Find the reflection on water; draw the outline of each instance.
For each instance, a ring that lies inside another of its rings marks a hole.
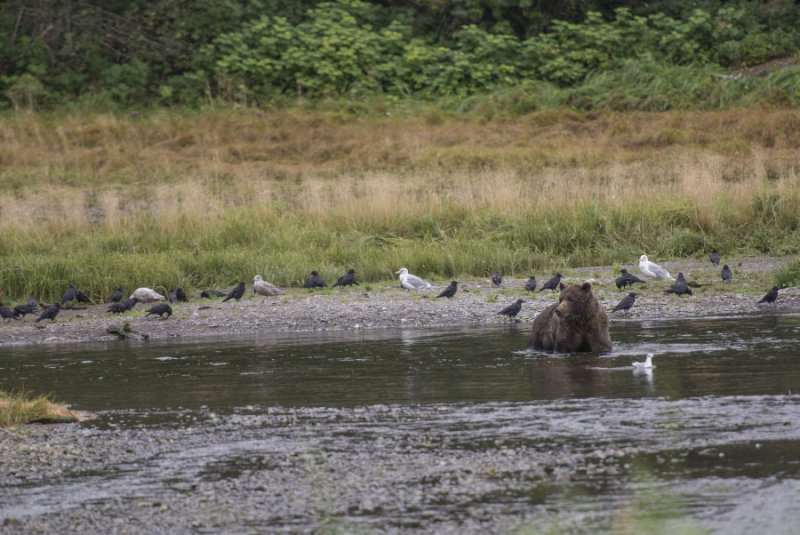
[[[516,524],[535,525],[540,514],[556,516],[560,532],[611,530],[622,514],[627,530],[638,523],[661,519],[660,528],[681,532],[698,525],[717,532],[744,533],[762,527],[769,532],[790,533],[800,520],[800,398],[800,357],[797,350],[800,315],[769,315],[680,321],[629,321],[612,324],[614,351],[608,354],[558,355],[525,352],[529,326],[432,330],[394,330],[130,344],[120,343],[0,349],[0,388],[48,392],[80,409],[101,412],[101,419],[84,425],[102,441],[123,431],[132,442],[157,433],[164,449],[119,473],[113,471],[98,480],[80,474],[68,483],[14,488],[14,499],[0,500],[0,519],[40,507],[42,511],[83,492],[102,503],[145,493],[171,503],[180,501],[183,488],[197,488],[213,495],[223,483],[260,485],[291,467],[300,451],[347,478],[347,484],[315,479],[307,493],[331,486],[330,507],[354,525],[382,531],[431,532],[431,526],[467,533],[506,532]],[[248,517],[254,526],[313,532],[319,519],[301,507],[278,514],[286,501],[272,491],[264,500],[272,505],[270,520]],[[654,370],[637,370],[630,364],[654,352]],[[772,512],[769,521],[757,518],[762,509]],[[233,524],[221,522],[233,531],[252,531]],[[466,518],[492,519],[470,525]]]
[[[243,339],[133,344],[118,343],[0,349],[0,389],[26,388],[38,392],[52,392],[78,409],[97,410],[140,408],[194,408],[205,406],[220,409],[247,405],[316,406],[342,406],[458,402],[525,401],[566,398],[658,396],[673,399],[691,396],[738,394],[780,394],[799,389],[800,375],[795,346],[800,320],[796,315],[662,322],[628,322],[613,325],[614,352],[604,355],[557,355],[526,353],[528,327],[445,330],[391,330],[368,333],[329,333]],[[642,360],[647,352],[655,353],[655,370],[632,372],[631,361]]]

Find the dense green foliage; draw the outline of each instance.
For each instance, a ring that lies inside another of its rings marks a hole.
[[[310,98],[379,96],[393,101],[406,97],[436,99],[521,90],[532,108],[566,105],[581,109],[599,106],[620,109],[706,108],[749,103],[743,98],[757,86],[759,99],[783,105],[800,103],[800,71],[796,66],[748,83],[735,82],[731,97],[707,74],[757,64],[800,51],[800,6],[789,0],[745,1],[710,0],[688,3],[668,0],[647,3],[615,1],[531,2],[523,0],[409,0],[394,2],[343,0],[334,2],[273,0],[156,0],[63,2],[10,0],[0,12],[0,106],[21,108],[46,107],[77,100],[99,106],[175,104],[198,106],[220,100],[268,106],[299,95]]]

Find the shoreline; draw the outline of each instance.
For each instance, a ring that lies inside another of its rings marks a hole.
[[[111,326],[122,326],[127,322],[133,330],[146,335],[151,340],[229,336],[249,334],[336,331],[406,327],[456,327],[501,324],[513,321],[496,313],[519,298],[525,301],[516,322],[528,325],[543,308],[557,299],[557,294],[549,291],[527,292],[524,287],[527,278],[506,277],[500,287],[494,287],[489,278],[459,281],[459,290],[452,299],[435,298],[450,282],[436,281],[433,289],[417,292],[400,289],[399,283],[370,283],[344,289],[316,291],[298,288],[284,288],[286,295],[274,297],[254,296],[251,284],[240,302],[203,299],[191,294],[189,303],[173,304],[174,315],[166,320],[141,315],[154,304],[137,304],[138,313],[115,316],[107,312],[107,303],[62,310],[53,324],[47,320],[37,325],[33,316],[0,325],[0,348],[24,345],[117,341],[118,337],[106,331]],[[565,283],[591,282],[596,295],[609,314],[610,322],[645,319],[662,320],[737,315],[774,311],[800,311],[800,292],[797,287],[783,288],[775,305],[758,305],[757,301],[772,285],[766,277],[786,262],[790,257],[745,257],[725,260],[734,268],[734,281],[724,284],[719,277],[720,266],[692,259],[661,263],[674,275],[682,271],[688,280],[702,285],[686,298],[663,294],[672,281],[658,280],[618,290],[613,282],[617,275],[612,266],[565,269]],[[610,310],[631,290],[641,294],[630,311],[611,314]],[[637,265],[625,264],[630,272],[639,275]],[[538,287],[550,276],[542,275]]]

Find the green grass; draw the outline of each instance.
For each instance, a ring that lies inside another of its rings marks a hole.
[[[52,397],[48,395],[34,395],[22,389],[15,392],[7,393],[0,391],[0,427],[12,427],[23,424],[46,419],[53,419],[54,415],[48,405],[53,403]]]
[[[65,232],[60,236],[49,235],[25,236],[24,230],[9,231],[0,238],[3,260],[0,284],[4,300],[22,300],[32,297],[49,302],[58,299],[69,284],[73,284],[99,303],[120,284],[126,293],[144,285],[164,293],[179,286],[188,291],[231,287],[241,280],[250,283],[255,273],[280,286],[299,287],[315,268],[330,285],[351,266],[364,284],[393,281],[395,271],[403,265],[416,274],[434,281],[481,277],[495,270],[514,277],[592,265],[614,265],[634,261],[644,252],[663,261],[671,258],[704,257],[713,247],[729,256],[736,254],[800,254],[800,235],[789,225],[773,224],[769,244],[764,244],[759,224],[744,224],[706,231],[690,212],[678,224],[673,208],[664,205],[638,206],[626,212],[619,209],[602,212],[593,207],[577,208],[573,213],[536,212],[524,215],[475,217],[449,222],[447,214],[400,221],[396,228],[405,235],[390,234],[380,225],[363,224],[357,229],[289,219],[273,223],[268,231],[251,231],[264,228],[259,214],[232,210],[218,223],[192,232],[182,227],[156,227],[133,237],[119,236],[100,229],[83,234]],[[797,267],[782,274],[782,283],[798,282]],[[419,227],[435,224],[441,229],[435,236]]]

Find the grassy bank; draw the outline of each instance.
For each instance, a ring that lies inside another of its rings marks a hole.
[[[457,116],[433,109],[359,116],[286,110],[271,112],[250,110],[191,113],[156,111],[142,115],[74,114],[6,115],[0,125],[1,297],[55,299],[72,282],[98,300],[116,287],[196,288],[229,287],[258,273],[278,285],[299,285],[314,268],[330,281],[352,266],[363,280],[388,280],[401,265],[433,279],[484,275],[496,270],[516,274],[574,266],[631,262],[644,252],[658,259],[704,255],[714,248],[725,254],[797,254],[800,193],[798,186],[799,110],[695,113],[587,113],[548,111],[513,117]]]
[[[10,427],[33,422],[46,422],[50,423],[65,422],[73,422],[78,420],[77,414],[71,413],[64,405],[53,403],[49,396],[43,395],[34,395],[22,390],[10,394],[0,391],[0,427]]]

